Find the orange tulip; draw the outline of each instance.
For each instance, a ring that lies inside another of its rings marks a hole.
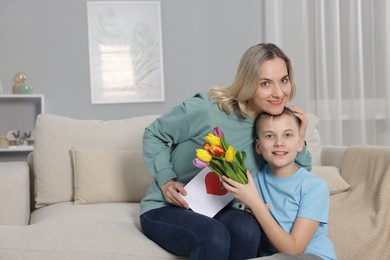
[[[210,152],[215,155],[218,156],[222,156],[225,152],[221,145],[212,145],[210,148]]]
[[[204,150],[205,150],[209,152],[210,152],[211,144],[207,142],[206,143],[205,142],[203,146]]]

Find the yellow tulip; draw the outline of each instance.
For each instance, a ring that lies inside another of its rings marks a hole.
[[[201,161],[206,162],[210,162],[212,158],[212,157],[206,150],[202,149],[196,149],[196,155]]]
[[[221,141],[219,137],[215,136],[214,134],[210,132],[205,138],[205,140],[211,144],[212,145],[221,145]]]
[[[231,146],[229,146],[225,153],[225,160],[228,162],[232,162],[235,156],[235,152],[233,147]]]

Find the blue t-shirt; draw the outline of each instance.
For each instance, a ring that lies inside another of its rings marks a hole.
[[[306,254],[313,254],[326,259],[337,259],[333,245],[328,236],[328,228],[327,228],[329,205],[329,192],[326,183],[320,178],[312,174],[302,167],[294,174],[285,178],[280,178],[273,176],[267,162],[254,178],[258,191],[263,201],[270,206],[270,212],[274,218],[285,231],[291,233],[296,218],[300,217],[314,220],[320,223],[312,239],[307,246],[304,252]],[[268,243],[268,248],[264,251],[274,253],[278,252]]]

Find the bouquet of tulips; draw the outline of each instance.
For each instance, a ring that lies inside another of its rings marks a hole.
[[[196,149],[196,156],[198,157],[193,160],[193,164],[198,168],[202,169],[203,168],[208,167],[218,175],[220,176],[224,175],[238,182],[243,184],[247,184],[248,182],[246,175],[247,170],[244,162],[246,157],[245,151],[239,151],[235,152],[234,148],[228,144],[223,132],[219,127],[215,127],[205,138],[206,141],[203,146],[203,149]]]

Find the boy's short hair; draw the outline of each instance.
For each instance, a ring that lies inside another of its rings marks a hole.
[[[261,121],[267,120],[271,118],[275,119],[279,119],[283,116],[285,115],[294,118],[299,128],[301,121],[294,113],[294,112],[287,107],[284,107],[282,113],[275,115],[265,112],[260,113],[256,119],[256,124],[255,122],[256,130],[257,137],[261,126]]]

